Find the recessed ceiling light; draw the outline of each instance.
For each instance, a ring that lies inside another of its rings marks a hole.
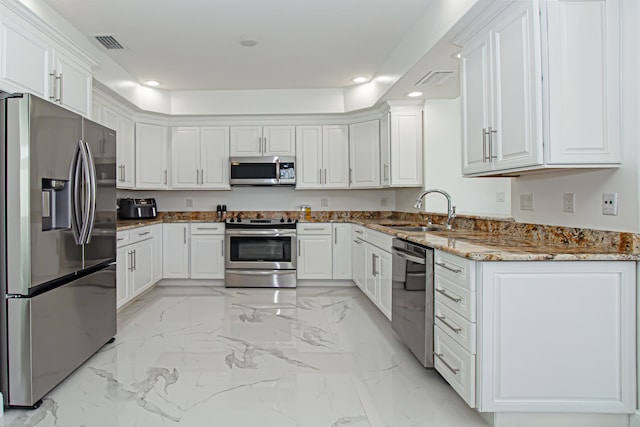
[[[148,86],[153,87],[157,87],[162,85],[162,82],[154,80],[148,80],[144,83]]]
[[[413,91],[415,92],[410,92],[406,94],[405,95],[405,96],[410,97],[419,97],[423,95],[423,93],[418,91]]]
[[[368,77],[362,76],[357,76],[355,77],[351,78],[352,82],[359,84],[368,82],[370,80]]]
[[[245,47],[253,47],[257,45],[258,44],[257,40],[253,39],[242,39],[240,42],[241,45]]]

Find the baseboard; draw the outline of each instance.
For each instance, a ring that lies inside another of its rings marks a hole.
[[[630,416],[630,427],[640,427],[640,409]]]
[[[297,279],[297,287],[352,287],[356,284],[351,280],[319,280],[301,279]]]
[[[629,416],[625,414],[600,414],[578,413],[495,413],[482,417],[491,427],[556,427],[560,426],[567,427],[625,427],[629,426]],[[631,427],[636,427],[633,423]]]
[[[197,287],[224,287],[224,279],[162,279],[158,284],[158,286],[179,286],[186,287],[184,286]]]

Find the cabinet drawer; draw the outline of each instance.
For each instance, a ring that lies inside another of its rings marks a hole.
[[[434,260],[434,270],[436,275],[448,278],[452,282],[471,291],[475,291],[475,262],[470,260],[440,251],[435,251]]]
[[[367,233],[367,229],[364,227],[360,225],[353,224],[352,227],[352,240],[356,240],[358,239],[365,240],[366,238]]]
[[[366,236],[365,240],[375,246],[388,252],[391,252],[392,243],[394,236],[373,230],[367,230]]]
[[[225,233],[225,227],[224,223],[191,223],[191,235],[221,235]]]
[[[308,235],[323,235],[332,234],[332,227],[331,223],[297,223],[297,234]]]
[[[468,290],[443,277],[435,276],[434,283],[434,290],[435,300],[441,303],[463,317],[472,322],[476,322],[476,293]]]
[[[434,326],[434,367],[467,403],[471,407],[476,407],[476,365],[475,356],[468,352],[438,327],[440,326]]]
[[[145,226],[147,227],[142,227],[130,230],[130,237],[129,239],[131,244],[145,240],[153,238],[153,229],[149,226]]]
[[[438,326],[465,349],[472,354],[476,354],[476,324],[469,321],[438,301],[435,301],[435,316],[434,323]]]
[[[123,231],[118,231],[116,240],[117,242],[117,247],[119,248],[126,245],[130,244],[130,230],[125,230]]]

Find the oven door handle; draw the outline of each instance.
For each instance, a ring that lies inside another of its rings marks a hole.
[[[234,269],[228,269],[227,271],[233,272],[235,274],[252,275],[256,276],[261,275],[274,275],[291,274],[293,270],[266,270]]]
[[[393,255],[415,263],[418,264],[425,265],[426,263],[425,259],[416,256],[409,253],[403,251],[397,248],[393,248]]]
[[[238,235],[241,236],[249,236],[253,235],[266,236],[296,236],[296,230],[289,230],[267,229],[245,230],[231,230],[227,229],[225,234],[232,236]]]

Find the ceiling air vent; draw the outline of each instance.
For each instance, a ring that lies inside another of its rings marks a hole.
[[[124,49],[124,47],[111,35],[98,35],[94,37],[97,41],[107,49],[111,50],[114,49]]]
[[[445,82],[453,75],[454,71],[431,71],[416,83],[416,86],[439,86]]]

